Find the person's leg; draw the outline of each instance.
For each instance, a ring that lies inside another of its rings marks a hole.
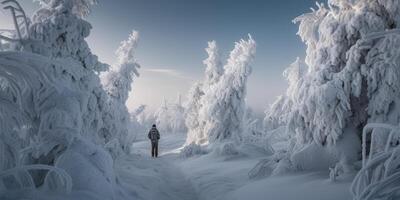
[[[154,142],[151,142],[151,154],[153,158],[155,155],[155,147]]]
[[[155,142],[155,157],[158,157],[158,142]]]

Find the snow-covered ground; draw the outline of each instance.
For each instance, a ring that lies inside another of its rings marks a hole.
[[[166,199],[177,200],[221,200],[225,199],[234,200],[250,199],[255,200],[259,199],[284,200],[352,200],[349,190],[351,179],[334,182],[329,181],[329,172],[301,172],[255,180],[248,179],[248,172],[262,159],[269,155],[265,151],[256,147],[244,147],[242,153],[236,156],[222,156],[211,153],[188,158],[184,158],[178,153],[185,140],[185,135],[181,134],[162,135],[160,142],[160,158],[150,158],[150,141],[140,141],[133,144],[131,155],[116,160],[116,172],[120,183],[129,193],[128,195],[143,200],[157,199],[162,200]]]

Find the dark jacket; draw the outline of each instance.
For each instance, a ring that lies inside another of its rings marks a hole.
[[[158,130],[156,129],[158,128],[152,127],[149,132],[148,134],[148,138],[153,142],[156,142],[160,139],[160,135]]]

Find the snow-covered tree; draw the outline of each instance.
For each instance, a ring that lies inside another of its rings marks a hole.
[[[141,124],[144,124],[146,122],[146,118],[145,111],[147,107],[147,105],[142,104],[136,108],[131,114],[131,118],[135,118],[134,122],[135,121],[136,121]]]
[[[189,93],[187,106],[186,121],[189,130],[186,145],[193,143],[199,145],[211,143],[218,141],[240,141],[241,139],[245,117],[245,107],[246,87],[247,79],[251,72],[251,68],[250,64],[254,57],[256,44],[250,35],[248,40],[242,40],[236,43],[225,66],[222,67],[219,57],[218,49],[214,41],[208,43],[208,47],[206,50],[208,54],[208,58],[203,62],[206,66],[206,76],[203,83],[196,83],[192,88]]]
[[[321,168],[326,168],[339,160],[349,162],[359,159],[361,133],[362,127],[371,122],[386,122],[392,124],[399,124],[400,79],[398,79],[400,72],[400,61],[399,52],[400,37],[397,29],[400,24],[399,2],[390,0],[329,0],[327,9],[323,4],[317,4],[318,8],[295,19],[299,26],[298,33],[307,46],[307,52],[305,61],[309,68],[302,82],[293,90],[289,88],[287,97],[292,98],[289,108],[287,122],[288,130],[293,137],[292,144],[289,152],[293,165],[300,169]],[[317,153],[314,149],[322,149],[319,153],[326,150],[326,161],[318,163],[304,161],[305,155],[311,152]]]
[[[202,97],[204,94],[202,87],[202,83],[198,82],[196,82],[189,91],[187,96],[188,98],[185,106],[186,108],[186,112],[185,114],[186,118],[185,123],[188,130],[186,142],[186,144],[196,143],[202,143],[206,142],[206,137],[203,133],[201,123],[199,117],[199,112],[202,106],[201,101]]]
[[[76,16],[83,17],[81,18],[86,17],[90,14],[92,6],[98,3],[98,1],[96,0],[34,0],[35,2],[39,2],[39,3],[43,8],[47,9],[52,8],[56,8],[62,5],[63,4],[70,4],[72,7],[72,11]],[[40,10],[41,13],[44,10]]]
[[[209,117],[206,113],[200,115],[200,111],[203,105],[208,103],[204,101],[203,96],[208,92],[213,92],[208,89],[218,82],[220,78],[223,74],[224,70],[220,60],[220,56],[216,41],[210,41],[207,48],[205,49],[208,55],[208,57],[202,62],[206,67],[205,72],[205,76],[203,82],[199,82],[194,84],[189,92],[188,96],[186,118],[186,124],[189,130],[186,143],[188,144],[193,143],[199,144],[204,143],[207,141],[204,131],[205,126],[207,121]]]
[[[99,62],[96,56],[92,54],[85,40],[90,33],[91,25],[83,19],[74,11],[74,7],[88,1],[42,1],[47,3],[36,13],[29,27],[29,35],[21,44],[21,48],[15,49],[23,52],[14,51],[0,52],[0,115],[1,121],[0,140],[1,160],[5,163],[0,165],[2,173],[15,175],[22,186],[30,189],[40,186],[42,190],[51,189],[53,193],[61,192],[65,195],[75,195],[84,193],[86,199],[115,199],[116,182],[113,166],[113,159],[109,154],[119,150],[127,150],[129,139],[119,130],[127,130],[126,124],[115,118],[111,113],[117,111],[126,110],[125,102],[132,78],[137,65],[132,59],[134,45],[128,41],[125,46],[127,51],[120,51],[120,57],[118,65],[118,72],[124,73],[124,86],[112,91],[113,96],[109,95],[100,83],[99,72],[107,70],[108,65]],[[2,190],[1,194],[13,199],[16,192],[10,194]],[[123,142],[112,142],[117,134]],[[15,199],[26,198],[25,193],[21,193]],[[102,134],[108,131],[111,134]],[[106,147],[111,151],[106,151]]]
[[[285,126],[287,123],[290,116],[291,110],[293,105],[297,103],[299,91],[301,89],[304,77],[307,72],[306,66],[298,57],[295,62],[290,65],[284,72],[283,75],[288,82],[288,88],[285,95],[280,96],[265,112],[266,116],[264,119],[264,124],[265,130],[272,130],[277,128],[280,126]]]
[[[139,76],[137,69],[141,67],[137,62],[134,56],[135,50],[137,47],[139,35],[138,31],[133,31],[129,36],[128,40],[121,42],[121,45],[116,52],[117,58],[117,64],[111,68],[104,78],[104,86],[108,92],[108,93],[114,100],[119,101],[120,104],[124,104],[127,100],[130,92],[134,76]]]
[[[97,56],[92,54],[85,38],[89,36],[91,27],[90,23],[81,18],[78,13],[75,12],[76,7],[87,7],[88,10],[92,5],[90,0],[49,0],[47,1],[43,1],[41,9],[40,9],[34,13],[31,27],[30,25],[31,42],[25,44],[24,49],[43,55],[58,58],[71,58],[82,63],[84,67],[98,72],[107,70],[108,65],[99,62]]]
[[[241,40],[235,44],[235,48],[231,52],[224,69],[225,72],[218,82],[209,88],[210,92],[205,92],[204,100],[208,103],[203,105],[202,112],[203,115],[208,115],[209,117],[206,122],[206,125],[204,130],[210,143],[227,140],[238,141],[242,139],[243,124],[245,109],[245,100],[247,88],[246,88],[248,76],[251,74],[251,63],[254,58],[256,48],[256,44],[249,34],[248,40]]]
[[[176,103],[172,104],[170,107],[170,117],[171,115],[170,123],[171,129],[175,132],[186,132],[187,130],[185,123],[185,109],[182,104],[182,101],[180,93],[177,98],[177,99]]]
[[[168,103],[166,99],[164,98],[162,103],[161,105],[154,114],[156,121],[157,128],[164,132],[170,132],[172,131],[170,125],[170,115],[168,107]]]
[[[185,109],[182,104],[180,95],[178,95],[177,101],[174,103],[168,103],[166,99],[164,99],[162,104],[160,108],[155,112],[156,123],[158,128],[162,131],[168,133],[181,133],[186,132],[185,117]]]
[[[109,134],[106,136],[108,142],[114,140],[121,145],[125,152],[129,153],[131,143],[133,142],[134,134],[128,131],[131,120],[130,115],[125,104],[129,95],[133,81],[134,75],[139,76],[137,69],[141,67],[137,62],[134,56],[135,50],[137,46],[139,35],[137,31],[133,31],[127,40],[122,42],[116,53],[117,57],[117,64],[111,68],[109,72],[104,75],[104,87],[109,96],[108,103],[108,111],[102,116],[108,118],[107,120],[103,120],[106,127],[103,131],[103,134]]]

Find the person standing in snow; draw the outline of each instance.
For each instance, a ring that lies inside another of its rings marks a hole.
[[[155,124],[153,124],[151,129],[150,130],[148,134],[148,137],[151,141],[151,151],[152,157],[158,157],[158,141],[160,138],[160,134],[158,130],[157,129]]]

